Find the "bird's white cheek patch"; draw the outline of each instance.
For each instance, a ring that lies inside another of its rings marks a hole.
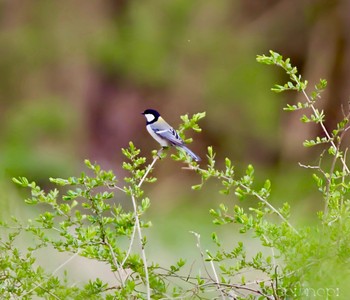
[[[155,118],[153,114],[145,114],[145,116],[148,122],[152,122]]]

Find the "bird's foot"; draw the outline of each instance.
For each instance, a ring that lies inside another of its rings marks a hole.
[[[159,159],[161,159],[166,156],[165,155],[163,152],[163,151],[168,149],[168,147],[163,147],[157,151],[157,155]]]

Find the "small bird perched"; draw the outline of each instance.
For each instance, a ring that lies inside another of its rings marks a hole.
[[[142,114],[144,115],[147,121],[146,123],[146,127],[151,136],[164,148],[171,146],[178,147],[182,149],[193,159],[198,162],[202,159],[185,146],[185,144],[178,134],[160,115],[156,110],[150,109],[146,109]]]

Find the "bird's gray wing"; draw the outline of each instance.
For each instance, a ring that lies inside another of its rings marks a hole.
[[[178,134],[173,128],[163,129],[157,129],[157,128],[153,131],[162,138],[168,140],[172,145],[177,146],[181,146],[185,144]]]

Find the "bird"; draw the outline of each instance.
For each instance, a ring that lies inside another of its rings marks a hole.
[[[201,161],[201,158],[193,152],[187,147],[186,147],[184,142],[179,135],[176,130],[167,123],[161,116],[159,112],[153,109],[147,109],[141,113],[145,116],[146,120],[146,127],[149,133],[163,148],[167,148],[170,146],[174,146],[183,149],[191,158],[197,162]]]

